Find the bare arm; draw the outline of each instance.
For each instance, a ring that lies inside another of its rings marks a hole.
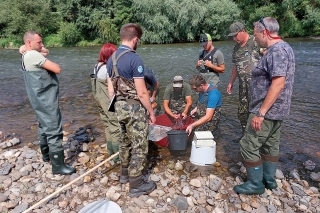
[[[157,80],[157,82],[154,88],[153,92],[151,96],[153,100],[154,102],[156,98],[156,95],[160,86],[159,82]]]
[[[61,73],[61,69],[59,65],[47,59],[42,66],[42,68],[46,69],[48,71],[55,72],[53,73],[59,74]]]
[[[277,99],[279,96],[284,87],[285,83],[285,77],[279,76],[281,77],[276,77],[272,78],[272,81],[270,87],[264,100],[259,111],[263,115],[265,115]],[[260,117],[254,116],[251,122],[251,124],[253,129],[257,131],[261,130],[261,125],[264,119],[264,117]]]
[[[49,53],[49,50],[44,47],[42,47],[40,53],[45,57],[47,57]],[[20,54],[24,54],[26,51],[26,47],[27,46],[24,45],[20,46],[19,51]]]
[[[223,73],[225,70],[225,64],[220,64],[216,66],[217,65],[212,64],[212,62],[208,60],[207,59],[204,63],[204,65],[210,68],[219,73]]]
[[[189,111],[192,105],[192,98],[191,96],[187,96],[185,97],[186,103],[186,105],[184,111],[181,113],[184,120],[185,118],[186,120],[187,114]]]
[[[209,108],[206,109],[206,114],[198,120],[191,124],[187,127],[186,131],[190,136],[190,134],[194,128],[210,121],[211,121],[215,111],[215,109]]]
[[[169,100],[164,100],[163,102],[163,106],[164,110],[169,116],[174,117],[174,114],[173,113],[169,107]]]
[[[49,50],[44,47],[43,48],[42,46],[41,51],[40,53],[45,57],[47,57],[49,54]]]
[[[232,72],[229,83],[227,87],[227,92],[228,94],[232,94],[232,92],[233,84],[236,78],[237,78],[237,74],[236,65],[234,64],[232,68]]]
[[[155,116],[153,108],[152,108],[150,100],[148,91],[147,91],[145,82],[144,78],[134,78],[134,83],[137,91],[137,95],[138,95],[140,101],[145,108],[146,108],[150,115],[150,119],[151,123],[154,123],[156,119],[155,120]]]

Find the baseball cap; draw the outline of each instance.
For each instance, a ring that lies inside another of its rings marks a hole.
[[[229,28],[230,32],[228,36],[233,36],[235,35],[245,28],[244,24],[243,24],[240,22],[236,22],[232,24],[231,24]]]
[[[203,46],[207,44],[209,40],[210,42],[212,39],[210,35],[206,33],[205,34],[201,34],[200,37],[199,41],[201,46]]]
[[[175,76],[173,80],[173,87],[182,87],[183,83],[183,79],[182,76]]]

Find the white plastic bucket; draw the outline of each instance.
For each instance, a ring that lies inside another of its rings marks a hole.
[[[197,146],[195,145],[195,141],[192,141],[192,146],[191,151],[190,162],[196,165],[203,166],[211,165],[216,162],[216,142],[213,143],[213,146]]]

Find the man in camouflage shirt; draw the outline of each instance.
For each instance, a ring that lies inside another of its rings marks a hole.
[[[246,168],[248,179],[245,183],[235,186],[234,189],[237,193],[244,194],[260,194],[264,193],[265,189],[277,189],[277,184],[274,178],[277,167],[277,163],[279,155],[280,137],[280,131],[282,122],[289,114],[293,86],[295,67],[295,60],[294,53],[291,47],[278,36],[279,29],[279,25],[276,19],[269,17],[265,17],[254,23],[254,35],[259,46],[267,49],[265,54],[258,63],[252,72],[252,79],[250,87],[250,102],[249,107],[250,113],[247,124],[245,134],[240,141],[240,151],[243,159],[243,163]]]
[[[232,55],[232,61],[234,64],[232,68],[232,72],[231,77],[229,83],[227,87],[227,91],[230,95],[232,92],[233,84],[238,75],[239,83],[239,95],[238,116],[242,128],[242,132],[244,133],[247,121],[249,114],[249,87],[251,79],[251,72],[253,68],[261,58],[260,49],[257,44],[253,36],[247,33],[243,24],[239,22],[236,22],[230,25],[230,34],[227,36],[232,36],[234,41],[237,43],[234,47]]]
[[[184,83],[182,76],[175,76],[173,80],[173,83],[168,85],[165,90],[163,98],[163,105],[165,113],[170,117],[174,119],[178,119],[181,118],[186,119],[192,105],[192,93],[190,85],[186,83]]]

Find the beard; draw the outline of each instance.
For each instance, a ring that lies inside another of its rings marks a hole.
[[[136,50],[138,45],[136,42],[134,46],[133,45],[133,50]]]

